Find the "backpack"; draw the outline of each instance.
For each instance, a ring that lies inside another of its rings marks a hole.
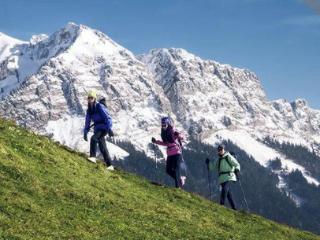
[[[176,138],[177,136],[177,140],[181,148],[182,148],[182,143],[181,139],[179,139],[180,134],[181,136],[180,132],[179,132],[175,130],[173,134]]]
[[[96,104],[100,104],[104,106],[105,108],[106,106],[106,100],[105,98],[101,98]],[[89,109],[87,109],[87,113],[91,116],[93,116],[93,115],[97,110],[96,111],[96,106],[95,106],[93,111],[89,111]],[[96,125],[105,123],[105,121],[98,121],[100,122],[96,122],[91,125],[90,128]],[[100,112],[99,115],[101,116]]]
[[[104,97],[102,98],[100,98],[98,102],[106,107],[107,107],[106,102],[106,98]]]
[[[220,168],[221,160],[224,158],[220,157],[219,159],[218,166],[218,172],[219,176],[225,174],[229,174],[229,175],[234,171],[220,172]],[[230,167],[232,169],[233,166],[230,162],[229,156],[227,156],[223,159],[225,159],[227,163]],[[231,156],[235,156],[235,154],[233,152],[229,154],[233,155]]]

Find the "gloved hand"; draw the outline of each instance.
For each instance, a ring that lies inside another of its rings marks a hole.
[[[89,134],[85,133],[84,132],[84,137],[83,137],[85,141],[88,141],[88,137],[86,136]]]
[[[207,165],[210,163],[210,159],[208,158],[207,157],[205,161]]]
[[[237,169],[235,169],[235,174],[238,180],[239,178],[240,180],[240,171]]]
[[[152,136],[151,142],[154,143],[156,142],[156,139],[153,137]]]
[[[108,133],[109,137],[114,137],[114,132],[110,129]]]

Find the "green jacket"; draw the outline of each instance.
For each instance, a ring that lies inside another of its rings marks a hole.
[[[210,161],[209,166],[209,170],[212,171],[218,171],[219,175],[218,181],[220,185],[221,184],[228,181],[237,181],[236,176],[234,172],[237,168],[240,172],[240,165],[236,159],[228,152],[227,152],[221,157],[219,157],[219,159],[215,161]],[[219,165],[219,160],[220,162],[220,169],[218,169]]]

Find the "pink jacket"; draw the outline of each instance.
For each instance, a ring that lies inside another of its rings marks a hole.
[[[175,155],[180,154],[182,153],[180,143],[179,145],[179,141],[183,140],[183,139],[176,131],[174,135],[174,142],[172,143],[165,143],[162,141],[158,140],[157,139],[155,143],[162,146],[166,146],[167,148],[167,156],[171,156]]]

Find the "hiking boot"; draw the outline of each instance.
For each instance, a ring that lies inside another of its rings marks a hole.
[[[96,163],[97,162],[97,158],[95,157],[90,157],[86,159],[89,159],[87,160],[93,163]]]
[[[183,187],[184,186],[186,181],[186,177],[184,176],[183,176],[180,178],[181,182],[181,186]]]
[[[115,166],[111,165],[106,168],[106,169],[110,171],[114,171],[114,167]]]

